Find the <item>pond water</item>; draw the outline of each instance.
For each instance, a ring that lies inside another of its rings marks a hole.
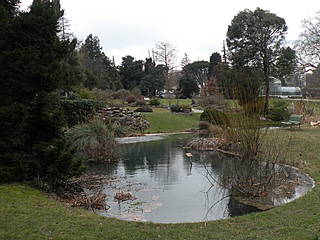
[[[90,166],[89,171],[96,174],[107,174],[113,176],[113,181],[103,186],[103,191],[108,195],[107,202],[110,208],[106,211],[101,211],[97,213],[105,216],[114,217],[126,220],[155,222],[162,223],[197,222],[220,219],[242,215],[260,210],[253,207],[242,204],[230,196],[229,190],[218,184],[215,180],[219,182],[219,178],[226,167],[233,159],[229,158],[224,155],[213,152],[201,152],[191,151],[193,157],[186,157],[186,151],[182,147],[191,136],[183,135],[166,137],[152,137],[151,142],[136,142],[132,139],[128,141],[136,143],[122,144],[120,147],[122,157],[120,162],[110,165],[99,166],[95,165]],[[118,201],[114,198],[115,194],[121,192],[126,193],[130,192],[134,198],[127,201]],[[211,177],[207,177],[209,172]]]

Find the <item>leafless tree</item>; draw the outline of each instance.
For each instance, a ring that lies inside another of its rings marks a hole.
[[[177,56],[177,50],[174,46],[167,42],[158,42],[155,47],[155,52],[154,50],[155,56],[155,60],[159,63],[165,65],[169,72],[173,70],[176,66],[175,67]]]
[[[166,90],[170,90],[168,86],[169,84],[169,73],[174,70],[176,66],[175,67],[177,56],[177,50],[174,46],[167,42],[157,42],[155,48],[154,53],[156,62],[157,62],[164,65],[166,69],[165,78],[166,83],[165,86]]]
[[[304,31],[300,34],[299,39],[295,43],[295,48],[297,52],[298,58],[299,63],[307,70],[315,70],[320,62],[320,11],[316,17],[303,20],[303,25]]]

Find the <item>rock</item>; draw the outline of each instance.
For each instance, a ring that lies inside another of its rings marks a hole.
[[[210,151],[218,149],[218,148],[224,144],[224,140],[223,139],[213,138],[196,138],[198,139],[194,139],[188,143],[187,144],[184,148],[191,149],[205,151]]]
[[[135,200],[136,198],[129,192],[123,193],[125,192],[119,192],[113,197],[117,200],[120,201]]]
[[[148,121],[144,119],[143,115],[140,113],[136,113],[132,111],[127,109],[115,108],[105,108],[101,110],[97,113],[98,117],[105,121],[117,121],[122,125],[128,127],[133,131],[142,131],[148,128],[150,124],[149,123]]]

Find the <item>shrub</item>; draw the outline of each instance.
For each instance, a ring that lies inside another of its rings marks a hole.
[[[243,110],[244,108],[245,113],[250,114],[260,114],[264,113],[264,97],[258,97],[255,101],[255,102],[248,103],[244,103],[243,106]]]
[[[111,90],[105,89],[107,90],[95,89],[93,91],[93,96],[95,100],[100,101],[106,103],[110,102],[111,96]]]
[[[68,127],[71,127],[79,123],[85,122],[88,117],[89,116],[93,114],[97,111],[103,107],[103,105],[101,102],[92,100],[85,99],[81,99],[79,100],[63,100],[62,103],[62,107],[64,114],[65,119]]]
[[[137,87],[136,87],[131,90],[131,94],[136,97],[142,96],[141,95],[141,90]]]
[[[130,104],[135,102],[136,101],[136,97],[132,95],[131,95],[126,98],[126,102]]]
[[[180,113],[178,112],[185,113],[190,113],[192,110],[190,106],[188,105],[183,105],[173,104],[175,105],[171,105],[170,108],[171,112]]]
[[[81,96],[77,93],[72,93],[70,94],[66,97],[61,97],[61,99],[70,100],[77,100],[81,99]]]
[[[259,198],[267,192],[275,191],[287,178],[287,171],[282,164],[287,164],[289,150],[291,138],[288,134],[279,133],[279,131],[271,131],[267,128],[262,128],[256,118],[248,114],[243,113],[230,115],[230,120],[235,127],[230,127],[226,128],[226,137],[229,142],[228,149],[237,154],[234,161],[230,161],[226,167],[224,173],[220,175],[222,184],[232,190],[232,195],[250,197],[256,198],[260,202]]]
[[[206,121],[200,121],[199,123],[200,137],[218,137],[222,138],[224,132],[222,128],[220,126],[214,125]]]
[[[188,105],[181,105],[181,108],[182,112],[186,113],[190,113],[192,110],[192,108]]]
[[[311,116],[315,114],[316,112],[316,106],[312,104],[310,104],[310,102],[307,102],[299,101],[294,103],[294,113],[297,114],[307,115]]]
[[[263,74],[259,71],[253,70],[249,68],[245,68],[240,71],[241,70],[235,70],[234,73],[237,80],[234,84],[233,89],[233,93],[234,97],[238,100],[239,105],[242,106],[248,103],[252,103],[256,102],[257,98],[258,98],[259,94],[260,87],[263,80]]]
[[[89,99],[93,98],[93,92],[86,88],[83,88],[79,90],[79,94],[80,98],[85,99]]]
[[[131,132],[132,130],[127,126],[121,125],[118,121],[114,120],[113,121],[112,120],[108,122],[107,121],[107,126],[109,126],[109,129],[110,127],[112,132],[113,130],[115,138],[116,137],[123,137],[128,136]]]
[[[83,172],[84,168],[82,165],[82,158],[75,154],[75,149],[64,139],[56,139],[49,144],[38,144],[35,148],[35,153],[33,157],[39,160],[37,167],[37,173],[38,181],[42,182],[47,185],[48,189],[43,189],[49,191],[56,191],[65,180],[73,176],[79,175]]]
[[[228,125],[229,123],[229,122],[228,118],[224,112],[214,109],[206,109],[200,116],[200,121],[206,121],[212,124],[217,125]]]
[[[156,98],[154,98],[149,101],[149,105],[157,106],[160,105],[160,100]]]
[[[143,106],[147,103],[146,102],[142,96],[141,96],[137,98],[136,101],[136,106]]]
[[[45,178],[47,183],[72,175],[78,170],[73,158],[72,152],[64,143],[62,138],[65,124],[63,117],[63,113],[60,99],[57,94],[49,94],[39,93],[35,99],[28,105],[12,102],[4,107],[0,107],[0,118],[3,119],[1,126],[2,137],[0,143],[0,182],[20,181],[29,180],[36,178]]]
[[[181,112],[182,110],[180,106],[181,105],[174,104],[170,106],[170,111],[173,112],[178,113],[176,112]]]
[[[153,112],[152,108],[147,106],[142,106],[144,107],[140,107],[134,110],[134,112]]]
[[[219,94],[218,95],[212,96],[203,97],[199,99],[199,104],[204,108],[209,108],[214,106],[223,108],[225,104],[224,101],[223,96]]]
[[[69,143],[75,148],[79,151],[85,154],[89,160],[100,162],[109,162],[113,161],[118,160],[118,154],[116,150],[117,143],[115,140],[115,134],[118,128],[121,128],[120,124],[113,122],[106,125],[102,120],[94,119],[88,123],[78,125],[72,129],[68,131],[66,135]]]
[[[130,93],[129,91],[124,89],[121,89],[117,91],[112,93],[111,96],[113,99],[124,99],[131,94]]]
[[[274,101],[272,105],[269,109],[267,118],[273,121],[279,121],[288,119],[290,115],[290,113],[288,109],[288,103],[284,101],[281,101],[277,100],[279,101]]]

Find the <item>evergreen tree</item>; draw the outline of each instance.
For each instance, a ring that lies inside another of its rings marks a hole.
[[[106,89],[117,90],[122,88],[121,77],[119,72],[113,62],[107,57],[103,54],[102,65],[102,75],[99,82],[98,87],[102,89]]]
[[[156,66],[155,62],[153,62],[151,58],[147,58],[145,63],[144,66],[144,76],[141,81],[140,84],[140,88],[141,92],[144,96],[148,96],[152,97],[155,96],[159,96],[162,92],[164,88],[165,80],[166,69],[164,65],[158,65]]]
[[[62,80],[62,84],[61,88],[65,95],[69,95],[73,88],[80,85],[83,80],[84,76],[83,75],[83,71],[81,67],[76,49],[77,39],[72,39],[74,40],[70,41],[67,39],[62,41],[66,45],[67,49],[67,53],[65,57],[61,60],[60,65],[60,77]]]
[[[85,76],[89,76],[89,79],[84,80],[85,86],[89,88],[97,87],[103,89],[109,89],[116,90],[121,88],[120,76],[116,68],[113,63],[102,51],[102,47],[100,46],[100,42],[99,38],[90,34],[86,39],[84,44],[81,47],[79,52],[81,65],[83,66],[86,72]],[[91,77],[93,73],[94,77]],[[91,80],[95,79],[95,81]],[[90,72],[90,74],[87,73]]]
[[[216,77],[217,73],[217,67],[221,62],[221,55],[218,53],[217,52],[213,53],[210,57],[210,60],[208,70],[208,78],[215,77]]]
[[[270,85],[269,87],[269,79],[274,73],[273,65],[275,64],[281,53],[281,46],[283,45],[287,28],[285,20],[277,15],[263,9],[257,8],[254,12],[247,9],[238,13],[233,19],[228,28],[227,37],[227,44],[231,56],[231,60],[234,66],[240,70],[249,68],[257,69],[263,73],[265,92],[265,109],[267,112],[268,106]]]
[[[194,62],[189,64],[184,67],[182,71],[182,75],[179,81],[179,86],[180,86],[179,90],[185,98],[186,97],[191,97],[191,96],[199,93],[200,89],[204,87],[205,83],[205,82],[208,78],[208,74],[209,62],[205,61],[196,61]]]
[[[98,80],[96,76],[97,75],[95,75],[90,71],[86,69],[84,71],[84,85],[85,87],[90,89],[91,91],[94,87],[98,86]]]
[[[199,94],[199,87],[194,79],[191,74],[183,73],[180,78],[179,81],[179,90],[181,97],[190,98],[191,98],[195,95]]]
[[[99,78],[101,73],[103,57],[102,48],[100,45],[100,41],[99,38],[90,34],[86,39],[84,44],[82,45],[80,49],[80,53],[81,57],[80,56],[81,63],[85,68],[86,69],[90,71],[94,74]]]
[[[191,61],[188,54],[186,53],[184,53],[184,55],[182,59],[181,60],[181,68],[183,68],[187,65],[191,63]]]
[[[0,3],[0,9],[2,18],[1,19],[5,21],[5,20],[9,20],[9,18],[11,18],[15,16],[19,13],[19,6],[20,0],[2,0]]]
[[[278,77],[281,81],[283,86],[285,86],[285,79],[290,76],[296,70],[297,66],[297,62],[296,53],[292,48],[288,47],[282,47],[280,51],[278,58],[276,60],[276,64],[274,64],[273,69],[273,75],[274,77]]]
[[[121,82],[124,88],[125,89],[129,89],[129,90],[139,86],[142,79],[144,75],[143,68],[143,62],[140,60],[135,60],[134,57],[128,55],[122,58],[122,62],[120,66],[119,67],[119,71],[121,78]]]
[[[0,130],[3,134],[0,140],[0,181],[24,180],[39,177],[54,181],[58,178],[68,176],[77,172],[80,163],[73,158],[71,153],[61,139],[63,121],[58,99],[53,93],[63,85],[60,76],[61,63],[68,53],[68,46],[58,38],[58,21],[63,13],[60,8],[59,0],[47,1],[35,0],[32,4],[29,12],[17,12],[17,1],[6,1],[12,4],[11,7],[0,6],[0,11],[6,18],[6,25],[1,25],[3,38],[0,47],[0,65],[2,69],[0,73],[1,84],[0,93],[0,117],[2,121]]]
[[[221,94],[227,99],[233,99],[234,97],[234,93],[235,83],[236,79],[233,77],[234,75],[232,70],[229,65],[223,62],[223,63],[218,64],[216,68],[217,68],[217,77],[216,75],[218,82],[218,88]]]

